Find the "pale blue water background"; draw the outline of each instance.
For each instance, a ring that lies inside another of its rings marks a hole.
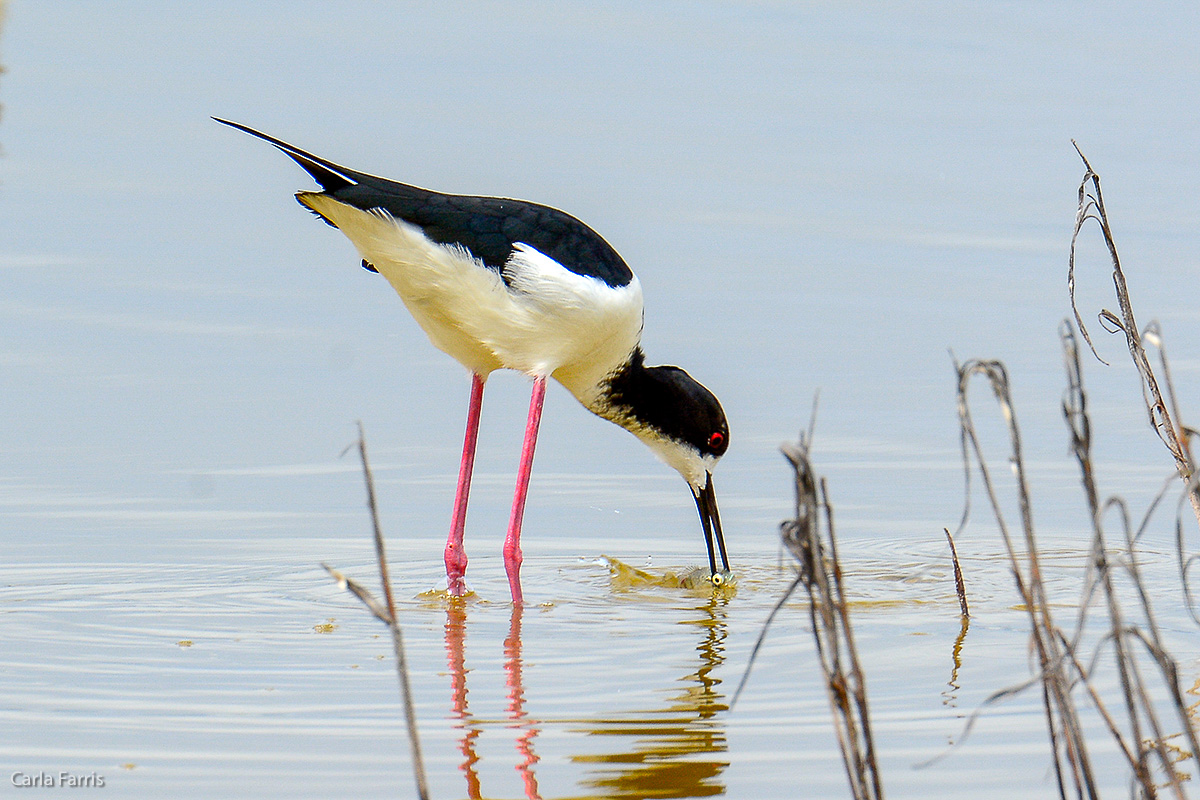
[[[352,167],[448,191],[512,195],[563,207],[601,231],[641,276],[649,360],[683,365],[718,394],[731,420],[733,444],[716,477],[740,590],[719,609],[685,592],[613,592],[601,554],[666,568],[704,561],[694,507],[682,483],[629,435],[591,417],[557,386],[549,391],[525,533],[524,712],[538,722],[533,770],[542,797],[641,796],[636,774],[602,786],[614,764],[702,764],[663,781],[685,796],[845,796],[801,606],[777,628],[738,711],[709,713],[739,678],[758,625],[784,584],[773,538],[792,496],[777,444],[806,424],[813,392],[822,391],[815,457],[829,479],[854,589],[868,604],[857,614],[890,796],[1053,794],[1035,695],[991,712],[965,747],[931,769],[911,771],[958,734],[961,712],[1027,673],[1023,630],[994,534],[981,516],[960,544],[979,604],[950,707],[945,698],[958,622],[941,530],[959,520],[961,489],[950,355],[1003,358],[1012,373],[1041,532],[1064,548],[1063,597],[1075,591],[1084,510],[1057,407],[1063,381],[1055,330],[1067,309],[1066,257],[1081,166],[1068,140],[1075,137],[1101,174],[1140,321],[1162,321],[1185,409],[1200,395],[1197,312],[1200,13],[1183,4],[390,4],[376,3],[182,4],[8,2],[0,36],[0,366],[6,374],[0,454],[1,792],[13,770],[104,774],[106,797],[406,795],[412,790],[393,674],[379,626],[323,576],[320,560],[372,577],[361,481],[353,458],[339,458],[361,418],[369,436],[401,595],[434,797],[470,796],[460,739],[476,725],[482,796],[522,796],[520,726],[508,719],[504,644],[511,622],[499,554],[527,400],[527,382],[512,374],[490,380],[468,531],[472,583],[487,602],[467,609],[465,646],[472,722],[452,712],[444,606],[409,599],[437,584],[469,386],[464,370],[431,348],[383,281],[357,268],[350,245],[290,199],[308,178],[272,148],[208,121],[211,114],[242,121]],[[1171,467],[1146,425],[1122,346],[1095,328],[1111,368],[1088,362],[1101,482],[1143,508]],[[1194,631],[1179,607],[1165,516],[1147,539],[1185,675],[1198,675]],[[1080,278],[1085,309],[1114,306],[1094,233]]]

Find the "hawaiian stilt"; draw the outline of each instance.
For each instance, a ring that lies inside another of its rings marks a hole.
[[[590,411],[631,431],[686,480],[697,503],[714,583],[720,580],[714,550],[714,537],[725,573],[729,569],[711,473],[729,443],[726,416],[714,395],[677,366],[646,366],[640,345],[643,311],[641,284],[615,250],[585,224],[558,209],[512,199],[443,194],[349,170],[238,123],[217,120],[273,144],[307,171],[323,189],[296,193],[298,201],[349,238],[361,254],[363,266],[386,277],[435,346],[457,359],[472,372],[472,389],[453,517],[444,556],[450,593],[465,593],[463,536],[484,385],[491,371],[506,367],[532,376],[533,389],[504,555],[513,601],[521,603],[519,539],[547,379],[552,375]]]

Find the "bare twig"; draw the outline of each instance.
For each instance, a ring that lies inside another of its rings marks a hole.
[[[1176,798],[1184,798],[1183,779],[1176,766],[1178,749],[1172,749],[1142,669],[1147,654],[1157,670],[1163,687],[1191,749],[1184,758],[1200,759],[1200,752],[1179,687],[1177,666],[1162,644],[1135,548],[1136,540],[1147,525],[1150,511],[1135,531],[1125,504],[1120,498],[1100,499],[1091,458],[1092,433],[1077,344],[1071,324],[1064,323],[1060,332],[1069,384],[1062,404],[1090,513],[1092,536],[1088,569],[1073,634],[1069,639],[1052,620],[1042,580],[1025,482],[1019,434],[1009,392],[1007,375],[999,362],[971,361],[959,368],[959,408],[965,461],[975,463],[1007,549],[1016,582],[1031,623],[1031,639],[1039,664],[1037,679],[992,695],[983,705],[1041,683],[1060,796],[1098,797],[1079,711],[1072,696],[1073,688],[1081,685],[1124,756],[1141,797],[1154,798],[1165,788]],[[1025,565],[1018,561],[973,424],[966,392],[969,379],[977,373],[987,376],[1009,432],[1012,466],[1015,473],[1025,541]],[[1101,654],[1110,644],[1127,720],[1120,724],[1096,688],[1093,680]],[[1085,666],[1078,652],[1091,599],[1101,594],[1108,619],[1108,629]],[[1127,623],[1115,580],[1117,571],[1124,572],[1135,591],[1135,598],[1144,629]],[[1114,553],[1105,541],[1103,520],[1109,511],[1115,511],[1124,533],[1123,549]],[[964,737],[978,716],[978,711],[969,718]]]
[[[1181,582],[1183,587],[1185,603],[1191,617],[1196,624],[1200,626],[1200,614],[1197,609],[1189,578],[1189,570],[1200,558],[1200,554],[1186,555],[1183,519],[1183,498],[1181,497],[1177,508],[1175,525],[1176,547]],[[1200,476],[1193,476],[1188,489],[1189,494],[1200,490]]]
[[[1075,258],[1077,241],[1086,222],[1093,219],[1099,226],[1111,259],[1115,291],[1120,311],[1119,316],[1107,310],[1101,311],[1101,319],[1124,334],[1131,358],[1140,376],[1143,396],[1151,426],[1171,454],[1180,477],[1189,485],[1197,470],[1188,445],[1189,430],[1178,423],[1178,408],[1174,401],[1173,390],[1167,387],[1172,400],[1170,411],[1145,348],[1144,341],[1149,340],[1161,349],[1161,336],[1156,324],[1152,323],[1143,334],[1139,334],[1125,275],[1122,269],[1103,199],[1099,178],[1077,144],[1072,141],[1086,169],[1078,191],[1078,204],[1068,266],[1068,288],[1072,307],[1077,325],[1096,358],[1101,360],[1086,329],[1075,299]],[[1198,523],[1200,523],[1200,489],[1188,489],[1188,496]],[[1169,381],[1169,372],[1164,354],[1162,360],[1164,378]]]
[[[1149,779],[1149,756],[1153,753],[1176,796],[1183,796],[1182,787],[1136,660],[1126,642],[1131,636],[1144,642],[1161,674],[1161,680],[1191,748],[1190,756],[1200,767],[1200,747],[1179,688],[1177,667],[1162,645],[1147,589],[1140,573],[1135,546],[1166,491],[1166,485],[1154,499],[1135,534],[1132,529],[1124,502],[1114,497],[1099,505],[1088,450],[1088,436],[1081,436],[1074,419],[1082,419],[1086,427],[1086,405],[1080,400],[1072,410],[1064,403],[1093,518],[1095,566],[1106,597],[1111,627],[1110,634],[1129,717],[1130,734],[1137,746],[1136,776],[1149,797],[1155,793]],[[1172,456],[1176,471],[1186,484],[1179,504],[1185,496],[1200,523],[1200,486],[1189,442],[1195,431],[1184,426],[1158,322],[1151,322],[1139,336],[1128,288],[1104,204],[1099,178],[1076,144],[1086,170],[1079,188],[1079,200],[1068,271],[1068,284],[1074,314],[1082,334],[1095,354],[1074,299],[1074,267],[1075,245],[1083,225],[1090,219],[1098,224],[1109,253],[1120,316],[1104,309],[1099,316],[1110,330],[1124,333],[1131,359],[1140,376],[1143,398],[1151,425]],[[1111,577],[1112,566],[1104,556],[1103,513],[1113,507],[1120,509],[1125,541],[1124,567],[1134,588],[1146,631],[1124,624]],[[1176,546],[1185,604],[1194,621],[1200,624],[1188,579],[1188,567],[1200,556],[1187,554],[1181,512],[1176,513]],[[1063,341],[1073,393],[1082,394],[1078,354],[1068,325],[1064,325]],[[1161,380],[1155,373],[1145,345],[1158,349]],[[1152,738],[1145,740],[1140,730],[1143,723],[1151,729]]]
[[[393,646],[402,698],[418,795],[421,800],[427,800],[429,795],[420,744],[414,703],[410,685],[401,629],[397,617],[389,575],[384,542],[379,518],[373,477],[370,469],[363,429],[360,421],[357,445],[362,464],[367,493],[367,498],[373,526],[374,540],[382,587],[385,600],[382,604],[364,587],[326,564],[322,565],[338,582],[341,587],[351,592],[360,599],[373,615],[387,625],[392,635]]]
[[[374,616],[385,624],[390,626],[394,623],[391,612],[372,595],[368,589],[324,562],[321,565],[338,584],[341,589],[351,592],[371,611]]]
[[[1098,712],[1128,759],[1136,783],[1147,797],[1155,797],[1157,789],[1152,770],[1151,757],[1155,756],[1176,797],[1184,797],[1180,778],[1164,746],[1165,740],[1154,705],[1150,699],[1134,653],[1128,647],[1130,636],[1142,637],[1140,632],[1126,624],[1113,577],[1115,563],[1109,558],[1102,521],[1107,508],[1119,508],[1126,548],[1124,566],[1137,593],[1138,604],[1148,629],[1155,661],[1163,674],[1163,681],[1186,729],[1190,730],[1175,674],[1175,667],[1159,643],[1159,631],[1137,562],[1134,536],[1124,501],[1113,497],[1100,506],[1090,454],[1090,428],[1078,349],[1069,322],[1060,328],[1069,386],[1062,409],[1072,436],[1072,450],[1078,463],[1091,514],[1093,541],[1090,573],[1094,576],[1081,605],[1075,640],[1080,636],[1092,587],[1098,584],[1102,588],[1108,614],[1110,630],[1104,641],[1112,642],[1114,659],[1128,720],[1128,740],[1092,687],[1091,678],[1094,668],[1084,669],[1075,657],[1073,643],[1067,644],[1080,680],[1085,684]],[[1153,734],[1149,739],[1142,730],[1148,726]]]
[[[961,616],[965,619],[970,617],[969,610],[962,573],[955,545],[952,536],[946,527],[945,532],[950,549],[956,591],[960,604]]]
[[[958,404],[965,471],[969,479],[972,461],[977,467],[1008,555],[1017,589],[1030,620],[1031,644],[1037,658],[1045,712],[1060,797],[1066,800],[1068,783],[1073,786],[1075,795],[1091,798],[1099,797],[1084,735],[1071,693],[1072,679],[1069,650],[1057,634],[1042,578],[1017,421],[1012,405],[1007,374],[1001,362],[972,360],[958,367]],[[968,398],[969,381],[975,374],[986,377],[1001,411],[1009,435],[1010,463],[1017,480],[1018,501],[1025,551],[1024,560],[1019,556],[999,502],[972,418]],[[964,512],[963,525],[968,520]]]
[[[808,458],[811,431],[796,445],[786,445],[781,449],[794,470],[796,497],[796,517],[782,525],[782,540],[799,565],[799,574],[788,594],[798,585],[803,585],[809,596],[811,625],[835,725],[835,734],[843,759],[853,797],[857,800],[881,800],[883,792],[874,746],[865,681],[854,640],[844,588],[831,507],[828,501],[826,482],[816,477]],[[827,544],[822,542],[821,533],[823,519]]]

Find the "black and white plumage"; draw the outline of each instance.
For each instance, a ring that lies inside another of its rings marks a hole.
[[[520,601],[518,540],[546,377],[553,376],[590,411],[631,431],[688,481],[701,516],[714,578],[718,577],[713,542],[716,538],[725,572],[728,565],[710,472],[728,447],[728,425],[720,404],[709,391],[676,366],[646,367],[640,344],[643,310],[641,284],[618,253],[599,235],[573,216],[547,206],[512,199],[444,194],[347,169],[238,123],[217,120],[273,144],[305,169],[321,186],[322,192],[298,192],[298,201],[347,236],[359,251],[364,266],[386,277],[433,344],[473,372],[474,385],[454,520],[445,556],[451,593],[462,594],[466,561],[461,542],[483,383],[493,370],[504,368],[526,372],[536,383],[505,555],[514,601]]]

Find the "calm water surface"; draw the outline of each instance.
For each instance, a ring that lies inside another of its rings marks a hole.
[[[791,578],[774,542],[792,495],[778,444],[807,424],[813,393],[821,392],[815,456],[834,500],[889,797],[1055,795],[1036,694],[995,705],[941,762],[914,770],[960,739],[965,717],[993,692],[1029,676],[1025,629],[995,531],[979,510],[959,543],[975,617],[961,628],[942,529],[957,525],[963,499],[950,356],[1003,358],[1011,373],[1051,588],[1066,618],[1084,577],[1084,505],[1058,410],[1063,381],[1055,329],[1068,312],[1064,272],[1081,168],[1068,140],[1075,137],[1101,173],[1139,319],[1162,321],[1185,414],[1200,396],[1196,158],[1200,143],[1195,9],[1119,5],[682,3],[259,4],[61,3],[8,0],[0,34],[0,360],[5,437],[0,452],[0,792],[15,772],[104,776],[106,797],[410,795],[412,785],[390,649],[382,628],[326,577],[323,560],[369,582],[374,572],[358,466],[340,455],[362,419],[372,448],[434,797],[846,797],[802,602],[784,608],[735,711],[727,708],[764,618]],[[527,608],[513,613],[499,556],[529,388],[519,375],[490,381],[467,539],[476,600],[456,606],[436,598],[468,389],[464,370],[433,350],[380,279],[358,268],[350,246],[290,200],[307,179],[274,151],[207,120],[210,114],[246,122],[351,166],[444,190],[518,196],[560,206],[588,221],[619,249],[644,282],[648,358],[685,366],[723,400],[734,438],[716,480],[739,585],[727,595],[614,582],[605,555],[658,574],[702,563],[704,548],[685,486],[630,436],[589,416],[558,386],[550,389],[524,535]],[[1145,422],[1122,345],[1096,330],[1109,367],[1089,361],[1100,485],[1144,509],[1171,468]],[[1200,676],[1200,647],[1178,597],[1168,512],[1147,529],[1145,558],[1161,620],[1188,689]],[[1099,243],[1086,242],[1079,295],[1088,317],[1112,302]],[[1093,742],[1107,792],[1125,791],[1116,753],[1097,724]],[[999,467],[1001,434],[979,386],[977,416]]]

